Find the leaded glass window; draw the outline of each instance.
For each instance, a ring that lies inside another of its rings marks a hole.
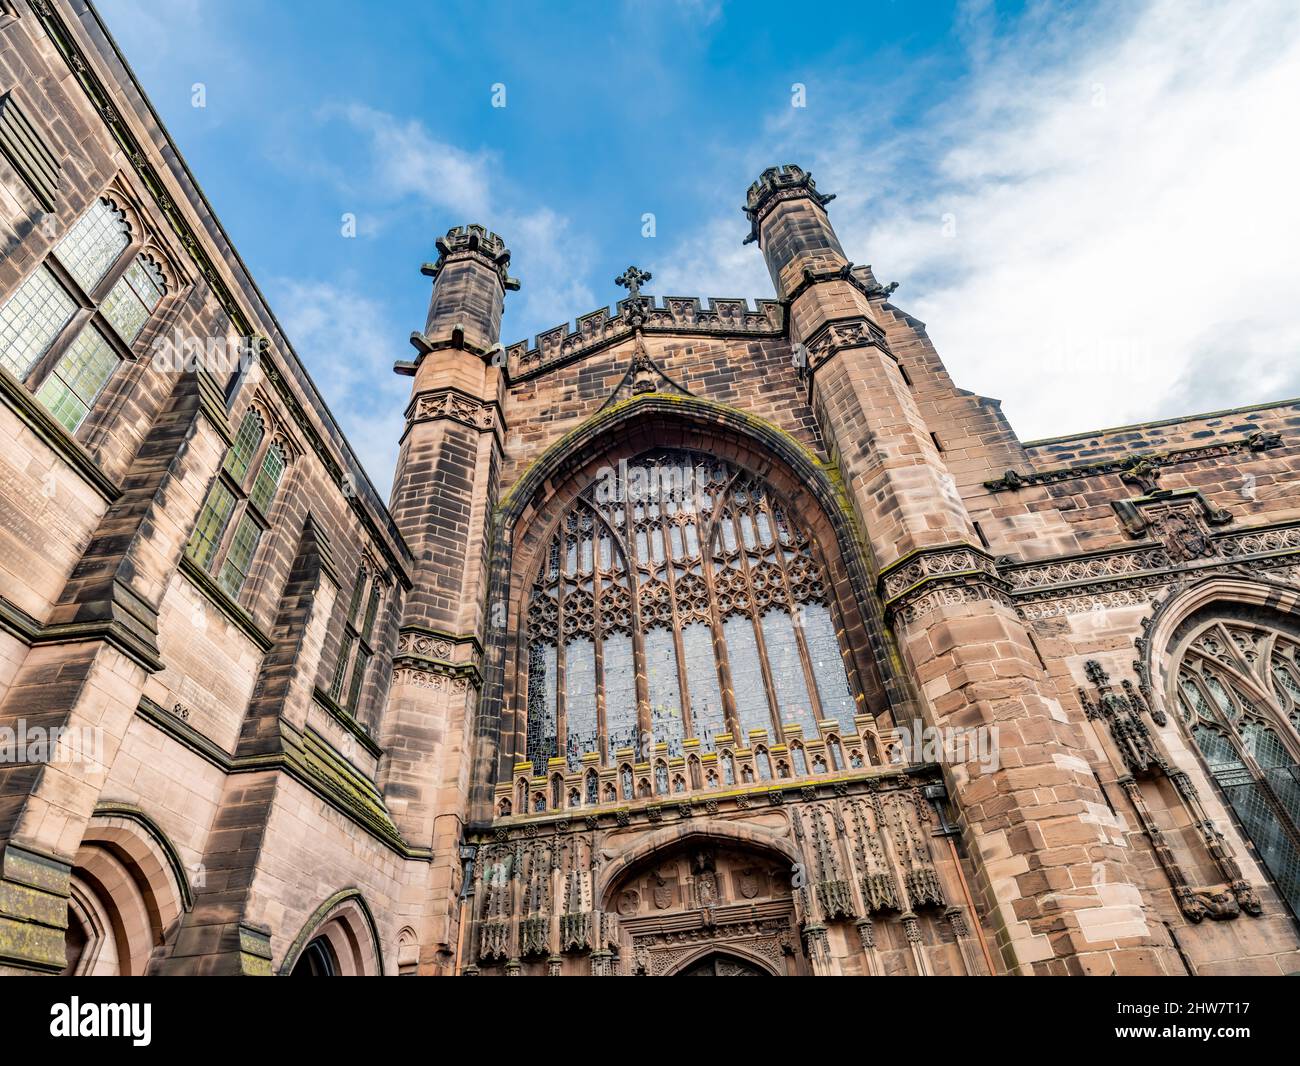
[[[57,336],[71,319],[76,309],[76,304],[47,268],[41,267],[26,280],[0,309],[0,364],[20,380],[24,380],[38,358],[47,351]]]
[[[205,569],[209,567],[219,545],[236,502],[234,494],[221,482],[216,482],[206,499],[187,548],[188,553],[200,567]]]
[[[351,713],[357,710],[363,692],[367,669],[374,656],[372,643],[374,627],[388,583],[374,564],[363,562],[356,576],[343,620],[343,629],[338,657],[334,665],[329,692],[330,697]]]
[[[285,448],[279,441],[266,442],[266,420],[262,412],[251,407],[246,413],[224,458],[220,472],[210,489],[187,547],[187,554],[201,568],[215,575],[218,586],[233,598],[238,599],[250,572],[264,533],[269,528],[268,517],[286,466]],[[336,687],[341,691],[342,680],[337,680]]]
[[[260,541],[262,529],[251,515],[245,514],[238,524],[225,561],[218,574],[218,583],[231,597],[237,597],[250,568],[253,556]]]
[[[90,324],[79,334],[70,347],[59,359],[36,393],[36,397],[69,432],[75,432],[85,418],[120,360],[96,327]]]
[[[142,255],[133,261],[124,274],[114,285],[101,305],[101,311],[129,346],[138,336],[165,293],[165,286],[161,272],[155,263]]]
[[[98,291],[132,244],[131,230],[121,210],[107,198],[97,199],[71,227],[53,251],[51,259],[37,268],[0,307],[0,366],[35,388],[36,397],[69,433],[77,432],[121,360],[115,335],[128,347],[136,340],[167,291],[162,271],[151,259],[137,253],[101,300]]]
[[[269,511],[271,502],[274,496],[285,467],[284,455],[278,445],[272,445],[266,452],[257,476],[254,481],[249,497],[252,504],[264,514]]]
[[[242,482],[246,475],[253,457],[260,445],[265,433],[264,423],[261,414],[255,410],[250,410],[246,414],[237,433],[233,444],[227,452],[223,467],[235,481]]]
[[[55,249],[55,255],[85,292],[90,293],[130,243],[130,230],[123,213],[107,199],[102,198],[95,201],[71,227]]]
[[[1300,914],[1300,736],[1297,712],[1300,684],[1300,639],[1279,629],[1234,618],[1203,625],[1189,641],[1176,668],[1177,711],[1213,777],[1249,835],[1259,857],[1296,914]]]
[[[753,729],[781,739],[785,726],[799,725],[805,737],[818,737],[818,721],[830,718],[853,732],[856,704],[821,567],[808,538],[791,518],[787,505],[759,478],[710,456],[686,451],[657,451],[603,472],[558,521],[531,590],[527,618],[526,753],[538,775],[559,751],[573,772],[590,752],[612,767],[621,751],[631,750],[635,761],[650,762],[657,750],[669,759],[682,758],[686,739],[698,739],[701,752],[715,751],[715,738],[731,732],[744,748]],[[734,782],[735,764],[727,755],[722,772]],[[765,755],[763,772],[769,780],[774,769]]]

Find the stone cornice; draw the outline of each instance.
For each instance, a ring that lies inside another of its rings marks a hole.
[[[1022,473],[1010,469],[1000,478],[985,481],[983,486],[991,492],[1014,491],[1023,487],[1048,485],[1076,479],[1108,474],[1132,475],[1143,467],[1150,469],[1182,463],[1222,458],[1240,451],[1260,452],[1281,446],[1280,434],[1257,431],[1237,440],[1177,449],[1156,453],[1136,453],[1086,464]]]
[[[803,344],[806,354],[808,376],[814,376],[818,368],[842,350],[876,346],[891,358],[895,358],[889,348],[883,330],[866,316],[849,316],[825,321]]]
[[[1008,588],[991,556],[981,548],[968,544],[957,543],[914,550],[882,570],[877,584],[887,617],[908,621],[935,607],[974,600],[993,600],[1009,602]]]
[[[971,545],[957,544],[918,550],[893,563],[880,574],[878,588],[888,618],[909,621],[940,605],[991,599],[1014,606],[1023,616],[1034,619],[1108,607],[1145,604],[1164,587],[1191,574],[1251,571],[1263,573],[1300,564],[1300,521],[1206,535],[1201,557],[1176,558],[1167,546],[1154,541],[1043,560],[1018,562],[1006,556],[993,561],[988,553]]]
[[[448,689],[455,691],[482,690],[481,664],[482,644],[475,634],[454,634],[417,626],[407,626],[400,629],[396,651],[393,657],[393,685],[403,682],[436,690]]]
[[[462,645],[470,645],[470,659],[477,659],[482,653],[482,644],[476,633],[458,634],[417,625],[403,625],[400,630],[398,652],[423,656],[434,659],[452,659],[455,647]]]
[[[48,645],[104,641],[152,674],[164,668],[153,634],[140,618],[132,618],[126,611],[115,608],[110,616],[93,620],[43,624],[0,593],[0,630],[8,633],[29,647]]]
[[[398,655],[393,658],[392,686],[409,683],[415,686],[439,691],[444,690],[467,692],[471,689],[478,690],[481,686],[481,675],[479,667],[473,663],[459,663],[428,659],[420,657]]]
[[[454,387],[445,387],[420,391],[413,396],[405,412],[408,433],[413,424],[440,419],[449,419],[481,432],[491,432],[500,439],[506,428],[500,406],[495,399],[486,401],[469,393]]]
[[[856,771],[767,784],[720,788],[669,796],[660,795],[636,801],[621,801],[590,807],[571,808],[497,818],[492,823],[467,826],[466,839],[482,843],[523,840],[545,835],[623,828],[633,825],[658,825],[739,812],[752,813],[796,804],[894,790],[907,790],[938,780],[941,774],[935,764],[901,766],[887,765]]]
[[[136,713],[170,737],[227,774],[258,772],[273,770],[288,774],[375,839],[403,858],[430,861],[432,850],[408,845],[393,822],[373,781],[362,774],[311,729],[301,734],[282,721],[281,735],[287,741],[279,752],[251,757],[234,757],[175,715],[171,714],[147,697],[142,697]]]

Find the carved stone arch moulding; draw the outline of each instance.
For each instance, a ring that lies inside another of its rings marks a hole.
[[[765,952],[736,943],[728,943],[724,946],[710,943],[695,949],[679,949],[665,970],[664,976],[672,976],[684,974],[711,956],[716,956],[720,961],[733,960],[737,964],[736,975],[747,975],[742,967],[746,965],[761,971],[761,975],[779,976],[772,960],[766,956]]]
[[[308,944],[320,936],[329,941],[342,976],[382,976],[385,972],[381,942],[373,913],[360,890],[354,888],[339,891],[328,898],[313,912],[288,948],[279,970],[280,975],[291,974]]]
[[[656,857],[678,847],[704,847],[731,846],[741,850],[749,850],[792,868],[804,860],[790,833],[766,829],[751,823],[742,823],[706,817],[694,821],[687,827],[675,825],[629,835],[620,839],[616,858],[602,866],[593,894],[605,910],[616,910],[616,890],[631,874],[654,863]]]
[[[1198,581],[1179,583],[1172,586],[1165,597],[1157,602],[1151,615],[1142,621],[1143,634],[1134,641],[1138,655],[1133,665],[1139,676],[1142,692],[1155,709],[1171,715],[1176,709],[1169,704],[1174,681],[1170,668],[1176,633],[1192,616],[1208,612],[1217,604],[1230,608],[1253,608],[1294,616],[1295,624],[1300,625],[1300,589],[1256,577],[1216,575]]]
[[[859,713],[894,712],[914,701],[910,684],[894,666],[850,503],[817,458],[784,433],[754,417],[713,402],[649,394],[612,406],[560,440],[532,465],[505,496],[495,518],[488,610],[501,624],[489,626],[479,732],[487,746],[477,780],[487,783],[508,770],[524,741],[523,694],[517,687],[524,650],[525,620],[531,584],[560,520],[606,468],[656,450],[684,450],[717,458],[771,486],[775,497],[787,501],[791,516],[815,546],[853,675]]]
[[[1300,913],[1300,589],[1245,577],[1220,576],[1177,587],[1144,624],[1136,666],[1143,695],[1171,720],[1165,732],[1177,735],[1195,760],[1197,771],[1233,816],[1240,833],[1253,844],[1253,856],[1295,913]],[[1195,786],[1186,781],[1184,791],[1197,802]]]
[[[792,879],[800,861],[789,832],[706,817],[693,824],[687,832],[661,829],[617,834],[601,843],[601,854],[606,860],[600,867],[593,898],[606,914],[618,916],[610,922],[610,943],[616,945],[624,975],[664,976],[677,974],[714,955],[731,958],[744,966],[733,972],[781,976],[805,973],[808,964],[799,948],[801,930],[808,919],[804,891]]]
[[[117,174],[97,197],[110,200],[122,213],[130,228],[131,247],[154,259],[162,269],[168,294],[176,293],[190,284],[194,277],[193,271],[185,267],[183,258],[172,245],[166,233],[155,226],[148,212],[142,209],[140,199],[131,188],[131,183],[125,174]]]

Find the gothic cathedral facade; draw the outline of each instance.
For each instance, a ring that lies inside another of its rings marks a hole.
[[[836,238],[830,197],[797,165],[768,168],[748,190],[744,216],[778,297],[749,301],[648,295],[649,275],[629,267],[624,299],[522,343],[502,344],[500,318],[516,282],[504,239],[472,224],[438,238],[427,318],[394,368],[412,385],[391,500],[379,498],[293,349],[94,11],[76,0],[2,0],[0,16],[0,972],[59,974],[747,975],[1282,974],[1300,970],[1300,400],[1022,442],[992,400],[954,385],[924,328]]]

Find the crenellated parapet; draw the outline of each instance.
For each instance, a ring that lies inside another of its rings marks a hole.
[[[779,300],[758,299],[752,309],[746,299],[712,298],[703,303],[699,297],[640,297],[620,301],[611,315],[610,307],[603,307],[577,319],[574,329],[567,322],[537,335],[532,348],[525,339],[507,347],[507,361],[511,380],[534,376],[633,337],[637,328],[646,333],[728,336],[782,336],[786,328],[785,309]]]
[[[436,280],[448,262],[454,258],[467,257],[480,259],[496,273],[504,289],[510,291],[518,290],[521,284],[508,274],[511,254],[504,241],[499,235],[478,224],[450,228],[445,236],[437,238],[435,244],[440,256],[434,263],[425,263],[421,273]]]
[[[818,192],[813,176],[794,163],[780,166],[767,168],[749,188],[744,211],[751,223],[751,232],[744,243],[751,243],[759,239],[761,223],[777,204],[783,201],[805,198],[813,200],[820,208],[835,199],[835,195]]]

